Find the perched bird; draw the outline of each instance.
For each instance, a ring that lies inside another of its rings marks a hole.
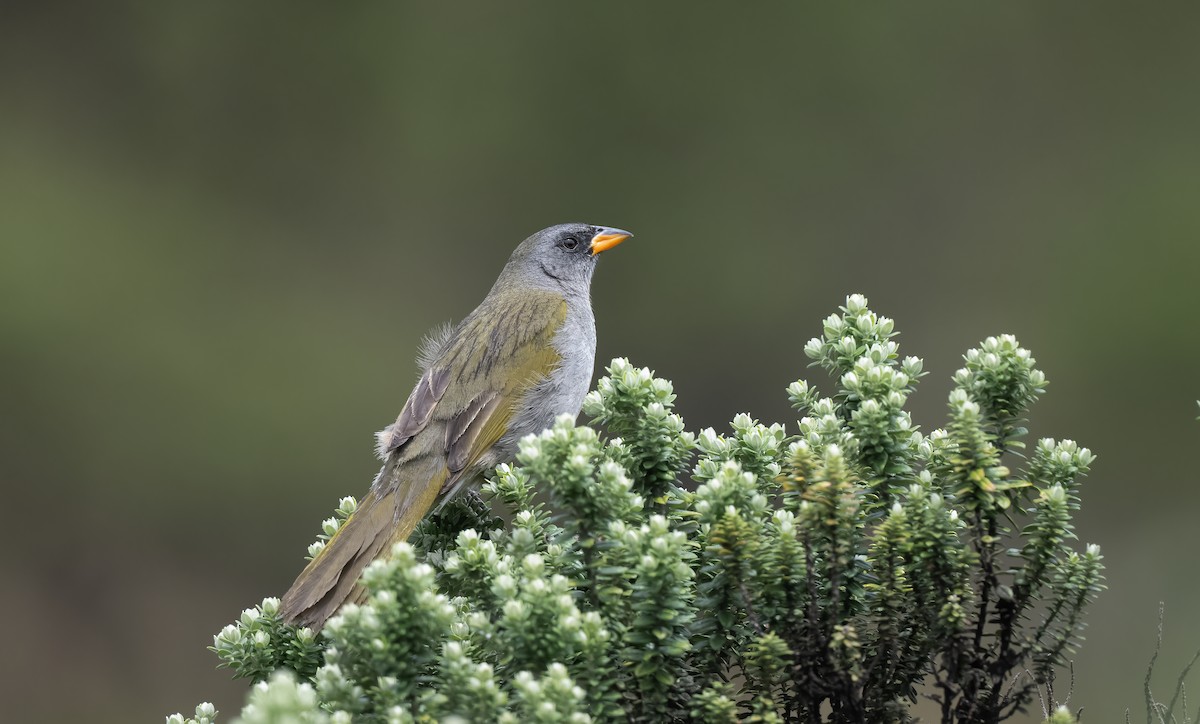
[[[377,434],[377,451],[384,465],[356,510],[302,572],[282,599],[281,611],[286,621],[318,630],[346,601],[361,601],[364,593],[356,583],[364,567],[410,535],[421,518],[498,464],[511,459],[522,436],[543,430],[561,413],[578,414],[592,377],[596,339],[589,290],[598,255],[632,236],[619,229],[574,223],[554,226],[534,234],[518,246],[482,303],[455,327],[428,338],[419,360],[424,371],[395,422]]]

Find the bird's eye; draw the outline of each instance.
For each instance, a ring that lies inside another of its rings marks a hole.
[[[579,245],[578,239],[572,236],[568,236],[561,242],[561,246],[565,249],[569,251],[573,251],[577,249]]]

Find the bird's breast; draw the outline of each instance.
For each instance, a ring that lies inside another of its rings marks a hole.
[[[511,429],[513,444],[529,433],[537,433],[551,425],[557,416],[564,414],[577,415],[590,386],[594,367],[596,336],[594,319],[589,304],[569,304],[566,319],[551,341],[561,360],[546,379],[531,388],[519,407]]]

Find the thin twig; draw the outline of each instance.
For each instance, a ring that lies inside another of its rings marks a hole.
[[[1053,671],[1051,671],[1050,676],[1046,684],[1044,694],[1042,689],[1037,689],[1039,699],[1043,718],[1048,719],[1050,715],[1050,711],[1048,701],[1053,702]],[[1010,686],[1010,691],[1017,681],[1015,676],[1014,680]],[[1018,676],[1028,674],[1028,670],[1025,670]]]
[[[1168,717],[1173,718],[1173,713],[1177,702],[1182,692],[1184,696],[1184,713],[1186,717],[1187,706],[1186,699],[1186,693],[1184,692],[1185,680],[1190,671],[1200,657],[1200,650],[1197,650],[1187,665],[1180,674],[1174,694],[1166,710]]]
[[[1165,603],[1160,600],[1159,610],[1156,645],[1148,667],[1147,673],[1144,682],[1144,693],[1146,708],[1147,720],[1147,724],[1154,724],[1152,717],[1155,706],[1155,702],[1151,689],[1151,680],[1155,664],[1161,649],[1163,633],[1163,627]]]

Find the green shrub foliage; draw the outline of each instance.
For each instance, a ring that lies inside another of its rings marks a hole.
[[[924,372],[920,358],[900,358],[892,321],[874,313],[854,294],[804,349],[814,365],[834,378],[829,397],[803,379],[786,390],[801,419],[794,434],[739,414],[728,432],[688,432],[673,408],[672,384],[622,359],[614,360],[583,406],[592,428],[564,416],[550,429],[522,441],[514,465],[500,465],[481,490],[453,501],[363,574],[368,602],[344,607],[319,636],[281,623],[276,599],[268,599],[215,636],[214,648],[224,666],[256,681],[241,721],[382,722],[907,722],[920,695],[936,700],[942,722],[999,722],[1024,709],[1080,642],[1084,608],[1103,587],[1099,548],[1073,549],[1072,514],[1079,504],[1078,484],[1095,457],[1070,440],[1043,439],[1026,451],[1022,420],[1047,383],[1028,352],[1011,336],[992,337],[967,353],[948,399],[948,424],[924,435],[904,409]],[[325,539],[355,510],[352,498],[322,528]],[[204,704],[191,720],[175,714],[171,721],[209,722],[216,714]]]

